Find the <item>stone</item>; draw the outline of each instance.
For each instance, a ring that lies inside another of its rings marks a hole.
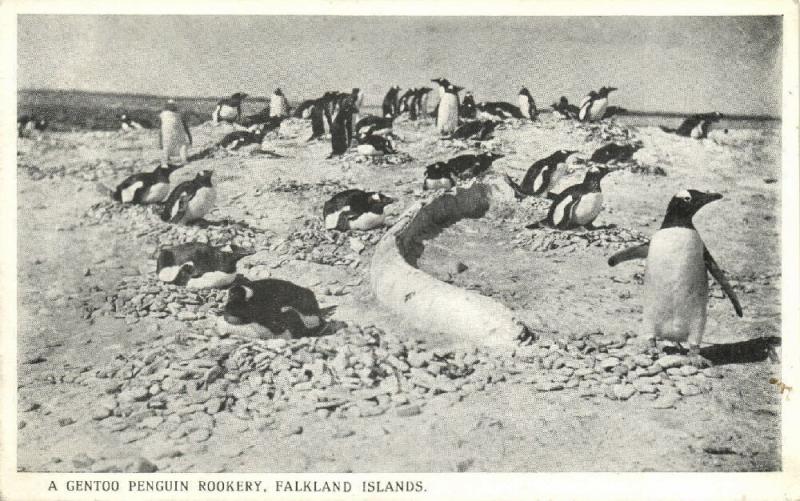
[[[540,382],[535,385],[536,390],[544,392],[561,390],[565,387],[562,383],[552,382]]]
[[[158,469],[157,466],[145,458],[138,457],[126,465],[124,471],[130,473],[153,473],[159,470]]]
[[[341,428],[337,427],[332,434],[333,439],[334,438],[346,438],[355,435],[355,431],[353,429],[347,428]]]
[[[164,418],[160,416],[153,416],[143,419],[139,424],[142,428],[155,429],[164,422]]]
[[[627,400],[636,393],[636,388],[632,385],[627,384],[623,385],[617,385],[613,386],[613,391],[616,398],[620,400]]]
[[[702,370],[702,374],[707,377],[710,378],[720,378],[724,377],[722,372],[719,368],[715,367],[710,367]]]
[[[188,440],[192,442],[197,443],[203,442],[209,439],[211,435],[211,431],[207,428],[199,428],[188,435]]]
[[[409,417],[419,415],[422,411],[418,405],[407,405],[396,408],[396,415],[399,417]]]
[[[684,396],[693,396],[698,395],[702,393],[701,389],[696,386],[692,384],[682,383],[675,384],[676,385],[680,394]]]
[[[675,367],[680,367],[686,363],[686,357],[679,355],[665,355],[658,359],[655,363],[664,369],[667,369]]]
[[[283,430],[282,435],[285,436],[298,435],[303,433],[303,427],[300,425],[289,425]]]
[[[662,394],[662,395],[652,403],[652,407],[656,409],[664,409],[673,408],[680,399],[679,395],[672,393]]]
[[[692,376],[698,373],[699,369],[698,368],[691,365],[686,365],[681,367],[681,372],[683,376]]]
[[[92,415],[92,419],[98,421],[108,418],[112,414],[112,410],[104,407],[98,407],[93,410]]]
[[[600,363],[600,367],[604,370],[609,371],[613,369],[619,365],[621,361],[615,357],[609,357],[604,359]]]
[[[85,453],[79,453],[71,460],[73,467],[77,469],[86,469],[90,468],[95,461],[94,459],[90,457]]]

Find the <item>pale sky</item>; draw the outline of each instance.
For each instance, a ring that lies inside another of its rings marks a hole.
[[[391,17],[207,16],[60,16],[22,15],[18,24],[18,87],[140,93],[170,96],[223,96],[239,91],[264,97],[280,86],[291,101],[317,96],[328,90],[366,89],[366,104],[379,104],[389,85],[436,87],[428,80],[442,76],[474,92],[477,100],[503,100],[515,102],[520,85],[527,85],[541,108],[565,95],[574,102],[590,90],[606,85],[621,89],[612,95],[612,104],[640,111],[698,112],[715,110],[728,114],[781,114],[781,17]]]

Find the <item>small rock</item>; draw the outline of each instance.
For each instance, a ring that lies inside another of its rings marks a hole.
[[[536,390],[544,392],[551,391],[556,391],[561,390],[565,387],[562,383],[552,382],[540,382],[535,385]]]
[[[634,386],[629,384],[627,385],[617,385],[613,386],[613,389],[615,397],[620,400],[627,400],[637,392]]]
[[[64,417],[66,418],[62,418],[58,419],[58,424],[63,427],[68,426],[75,423],[74,419],[70,417]]]
[[[697,367],[690,365],[686,365],[681,367],[681,371],[682,375],[687,376],[691,376],[697,374],[699,371]]]
[[[684,365],[686,361],[686,357],[679,355],[667,355],[660,358],[655,362],[664,369],[667,369]]]
[[[735,451],[731,447],[723,445],[711,444],[706,444],[702,446],[702,450],[707,453],[710,454],[720,455],[725,454],[735,454]]]
[[[680,400],[680,396],[673,393],[668,394],[663,394],[657,399],[653,402],[652,407],[658,409],[664,409],[673,408],[678,401]]]
[[[702,370],[702,374],[707,377],[712,378],[720,378],[724,377],[722,371],[718,368],[714,367],[710,367]]]
[[[20,404],[20,410],[23,412],[31,412],[39,409],[40,408],[40,404],[35,402],[28,401]]]
[[[188,435],[188,440],[192,442],[197,443],[205,441],[209,439],[211,435],[211,431],[207,428],[199,428]]]
[[[612,370],[620,364],[620,359],[613,357],[609,357],[604,359],[600,362],[600,367],[607,371]]]
[[[468,266],[462,262],[458,261],[459,262],[456,262],[453,268],[455,272],[455,274],[459,274],[467,270]]]
[[[108,418],[112,414],[112,410],[105,407],[99,407],[94,410],[92,414],[92,419],[99,421]]]
[[[686,396],[693,396],[701,394],[702,392],[698,387],[692,384],[680,383],[676,385],[681,395]]]
[[[421,408],[417,405],[407,405],[398,407],[396,411],[396,415],[400,417],[406,417],[415,416],[421,414]]]
[[[302,434],[304,428],[300,425],[291,425],[285,429],[282,434],[285,436],[297,435]]]
[[[355,435],[355,431],[353,429],[347,428],[338,428],[333,432],[332,437],[335,438],[344,438],[349,437]]]
[[[148,460],[142,457],[138,457],[128,464],[125,468],[125,472],[132,473],[153,473],[159,470],[158,469],[157,466]]]
[[[90,468],[95,461],[94,459],[90,457],[85,453],[78,453],[71,461],[73,466],[77,469],[86,469]]]

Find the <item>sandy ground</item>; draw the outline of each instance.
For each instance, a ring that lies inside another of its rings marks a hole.
[[[84,216],[92,205],[107,199],[94,188],[95,179],[112,184],[134,170],[148,169],[158,155],[155,132],[46,133],[39,139],[20,139],[18,175],[19,328],[18,335],[18,467],[25,471],[89,471],[95,464],[117,462],[123,470],[132,458],[145,457],[161,471],[223,472],[554,471],[742,471],[780,470],[780,395],[769,379],[780,375],[780,365],[766,357],[765,341],[780,334],[779,134],[773,129],[716,131],[705,141],[674,137],[650,127],[630,131],[646,145],[635,157],[641,165],[663,167],[666,177],[618,171],[604,179],[605,209],[598,221],[650,235],[657,230],[670,196],[683,187],[719,191],[726,198],[703,209],[694,221],[712,253],[733,280],[746,314],[740,320],[718,289],[710,302],[705,354],[715,362],[723,378],[714,380],[712,391],[680,400],[673,409],[655,409],[645,397],[616,402],[603,397],[583,398],[575,391],[540,392],[531,385],[498,383],[445,405],[427,405],[419,415],[401,416],[395,413],[333,421],[313,414],[294,417],[304,430],[299,435],[245,426],[229,413],[217,414],[213,436],[201,442],[172,441],[159,431],[132,440],[92,419],[92,410],[103,395],[103,381],[88,376],[114,359],[189,327],[174,319],[143,318],[135,322],[109,315],[86,316],[80,301],[99,291],[112,291],[122,278],[151,272],[154,243],[119,225],[118,218],[88,225]],[[459,221],[427,244],[419,267],[435,276],[494,297],[521,314],[545,323],[555,337],[592,332],[637,334],[640,324],[643,263],[627,263],[611,269],[604,262],[616,248],[581,243],[553,248],[537,245],[537,234],[523,226],[544,215],[546,204],[527,200],[484,219]],[[245,222],[278,240],[320,218],[326,183],[379,190],[400,200],[388,210],[395,217],[420,195],[423,166],[459,153],[466,145],[436,140],[431,122],[399,122],[397,147],[414,160],[396,166],[349,160],[326,160],[329,142],[303,143],[307,125],[298,121],[285,126],[272,145],[284,158],[232,154],[199,160],[174,173],[176,183],[202,169],[213,168],[218,195],[216,217]],[[270,270],[272,275],[311,285],[324,305],[336,305],[335,320],[376,327],[400,336],[427,337],[433,345],[446,346],[449,340],[440,335],[412,331],[375,301],[366,281],[368,250],[356,266],[331,266],[290,259]],[[545,118],[541,123],[509,123],[488,146],[507,154],[492,169],[519,179],[529,164],[559,148],[578,149],[587,156],[604,142],[594,129]],[[193,130],[196,152],[218,139],[227,131],[204,124]],[[577,164],[559,188],[580,181],[586,166]],[[312,186],[291,192],[273,189],[292,180]],[[324,294],[343,284],[352,284],[344,295]],[[461,274],[452,271],[459,260],[469,268]]]

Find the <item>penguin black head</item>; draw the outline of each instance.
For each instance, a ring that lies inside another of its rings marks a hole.
[[[203,170],[196,175],[195,180],[198,183],[202,186],[211,186],[211,178],[214,171],[207,170]]]
[[[723,198],[721,194],[710,192],[703,192],[690,189],[688,190],[683,190],[675,194],[668,204],[666,215],[661,228],[679,227],[690,228],[694,228],[692,221],[692,217],[703,207],[709,203]]]
[[[524,86],[523,86],[519,92],[520,95],[526,96],[530,96],[530,93],[528,89]]]
[[[396,200],[383,194],[378,192],[370,192],[369,203],[370,207],[381,208],[391,204]]]
[[[178,112],[178,108],[177,105],[174,100],[171,99],[167,101],[167,102],[164,109],[168,111],[177,112]]]
[[[228,299],[224,308],[224,319],[229,323],[235,325],[241,325],[249,323],[251,321],[248,314],[248,302],[253,296],[253,290],[245,285],[236,285],[228,289]]]
[[[592,90],[591,90],[588,95],[589,97],[593,98],[598,96],[598,93],[596,91]]]
[[[604,87],[606,86],[602,87],[601,88],[597,94],[597,97],[604,98],[602,97],[607,97],[611,92],[617,90],[617,88],[613,87]]]
[[[275,95],[279,96],[283,96],[283,94],[280,88],[276,88],[274,92]]]
[[[248,94],[238,92],[233,94],[232,93],[231,100],[236,101],[240,101],[248,97]]]
[[[593,192],[600,191],[600,182],[609,172],[608,167],[595,165],[590,168],[587,172],[584,178],[583,184],[588,190]]]

